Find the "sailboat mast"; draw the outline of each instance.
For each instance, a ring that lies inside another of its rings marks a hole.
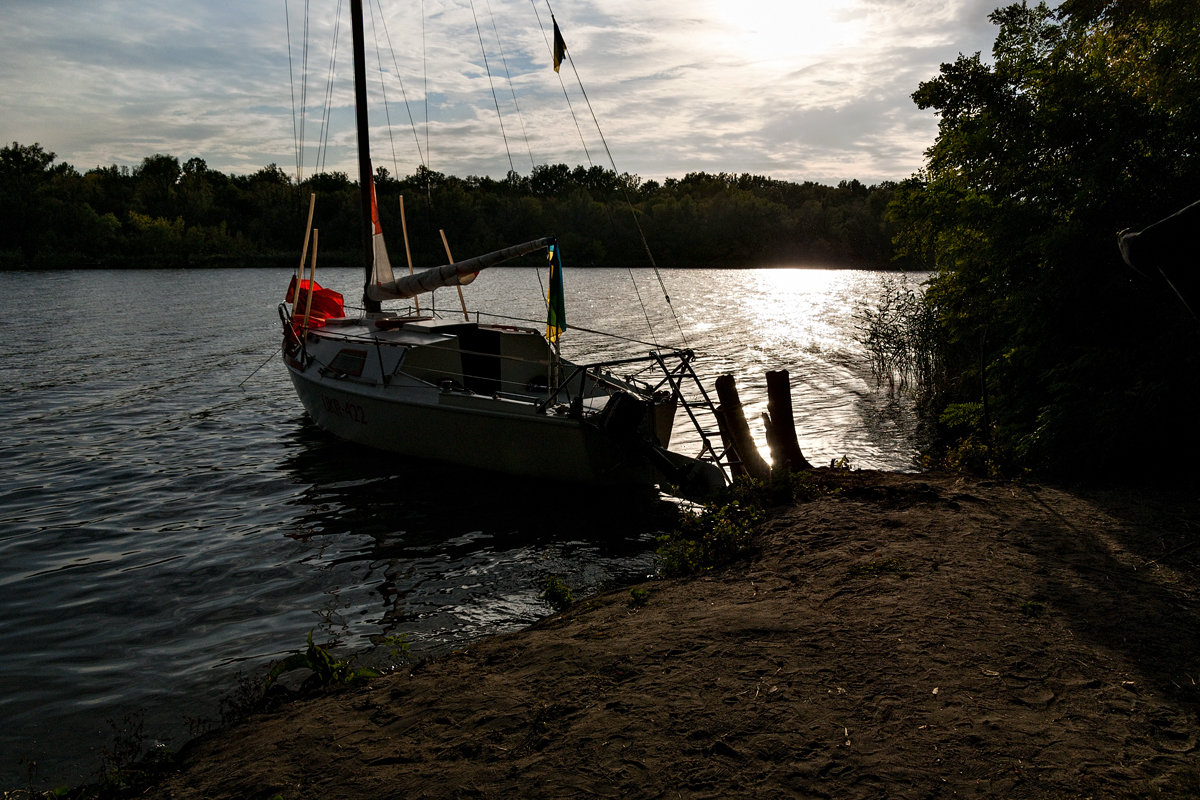
[[[373,267],[372,185],[373,175],[369,146],[366,86],[365,43],[362,0],[351,0],[350,5],[351,10],[354,59],[354,77],[360,196],[362,244],[365,274],[363,300],[365,309],[368,313],[381,311],[380,303],[367,297],[366,288],[371,279]]]

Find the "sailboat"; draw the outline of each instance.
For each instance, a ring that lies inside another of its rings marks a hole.
[[[641,356],[580,364],[561,357],[556,342],[564,329],[559,249],[554,237],[543,237],[397,278],[390,265],[379,220],[368,137],[362,2],[351,0],[364,283],[362,314],[347,315],[342,296],[316,284],[312,266],[304,279],[305,255],[279,310],[284,331],[283,360],[303,406],[316,425],[339,438],[405,457],[515,476],[595,486],[673,486],[694,493],[726,484],[728,454],[699,421],[705,412],[716,413],[692,367],[694,352],[686,349],[657,349]],[[550,271],[547,333],[528,327],[425,315],[384,310],[385,301],[410,299],[442,287],[467,285],[490,265],[544,251]],[[698,430],[699,452],[691,456],[670,449],[675,415],[682,408]],[[304,251],[316,250],[311,209]]]

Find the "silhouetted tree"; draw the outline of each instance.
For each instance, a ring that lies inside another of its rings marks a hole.
[[[45,192],[50,183],[55,153],[46,151],[37,143],[26,146],[15,143],[0,149],[0,218],[5,221],[0,227],[0,249],[16,249],[25,264],[32,264],[36,257],[42,237],[46,229]]]
[[[1200,176],[1200,23],[1193,0],[1124,3],[1113,0],[1068,0],[1056,12],[1045,5],[1012,4],[990,15],[998,30],[990,65],[976,54],[942,65],[939,76],[920,85],[913,97],[919,106],[939,113],[939,132],[922,174],[896,188],[893,211],[900,255],[938,269],[926,299],[936,309],[946,345],[947,378],[937,410],[946,437],[991,450],[992,458],[1063,473],[1168,464],[1184,453],[1190,459],[1200,438],[1194,410],[1200,372],[1193,321],[1176,312],[1151,285],[1138,285],[1120,260],[1114,239],[1121,228],[1149,223],[1195,200]]]

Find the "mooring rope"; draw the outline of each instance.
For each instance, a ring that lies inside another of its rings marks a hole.
[[[271,355],[242,380],[238,384],[238,388],[244,388],[244,385],[277,356],[283,350],[283,345],[282,344],[274,350]]]

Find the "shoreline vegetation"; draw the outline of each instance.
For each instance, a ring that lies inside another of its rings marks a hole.
[[[491,636],[392,673],[267,706],[197,740],[122,787],[117,782],[60,793],[68,797],[246,798],[477,797],[878,797],[1191,798],[1200,793],[1200,658],[1195,631],[1200,630],[1200,500],[1192,484],[1183,488],[1079,490],[953,476],[820,469],[801,474],[795,499],[772,507],[736,561],[679,579],[659,579],[566,604],[563,611],[517,633]],[[40,795],[14,790],[7,800]]]
[[[854,179],[831,187],[812,182],[792,183],[758,175],[698,172],[660,182],[601,168],[557,164],[536,166],[528,176],[512,173],[501,180],[474,176],[459,178],[419,167],[413,175],[398,179],[379,166],[375,180],[382,225],[389,233],[393,264],[405,263],[399,215],[403,196],[415,266],[430,268],[446,261],[438,230],[445,229],[456,252],[480,254],[542,234],[556,234],[571,266],[650,265],[636,224],[649,231],[659,267],[745,267],[803,263],[892,269],[892,228],[884,216],[896,184],[866,186]],[[358,183],[342,172],[316,174],[298,182],[273,163],[250,175],[230,175],[208,168],[203,158],[154,154],[135,167],[112,165],[81,172],[38,145],[13,144],[0,148],[0,218],[14,221],[0,230],[0,269],[51,269],[66,266],[122,267],[295,266],[311,192],[317,196],[313,225],[320,231],[324,267],[361,265]]]
[[[988,15],[998,32],[990,54],[961,54],[916,88],[912,100],[938,117],[938,133],[921,172],[897,186],[889,209],[897,255],[935,271],[914,303],[903,291],[884,294],[873,320],[873,358],[884,379],[908,380],[922,401],[933,463],[981,475],[1051,477],[1066,482],[1165,479],[1194,467],[1200,436],[1196,406],[1200,391],[1200,285],[1196,278],[1197,233],[1180,231],[1153,257],[1132,266],[1124,262],[1117,241],[1122,231],[1138,231],[1196,202],[1200,174],[1200,13],[1190,0],[1156,0],[1135,4],[1104,0],[1066,0],[1053,9],[1043,3],[1013,3]]]

